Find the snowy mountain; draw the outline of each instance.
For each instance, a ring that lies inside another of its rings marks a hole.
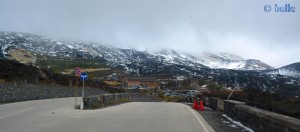
[[[300,62],[296,62],[298,63],[289,64],[291,65],[284,66],[280,68],[265,72],[268,74],[276,74],[295,77],[300,77]]]
[[[211,68],[219,69],[220,68],[228,69],[243,70],[267,70],[274,69],[274,68],[258,60],[251,59],[245,60],[242,58],[238,56],[232,54],[226,53],[214,54],[208,53],[204,53],[200,58],[199,64],[200,63]]]
[[[275,69],[270,66],[258,60],[245,60],[235,55],[226,53],[217,54],[207,53],[202,54],[204,55],[198,56],[192,55],[187,53],[183,53],[172,50],[162,50],[154,52],[144,51],[140,51],[132,49],[122,49],[103,45],[99,43],[91,42],[58,41],[41,36],[33,34],[26,33],[8,32],[0,32],[0,44],[2,53],[2,57],[7,57],[8,50],[13,46],[14,47],[25,49],[34,53],[44,55],[64,57],[72,57],[95,58],[101,58],[102,60],[106,60],[107,65],[115,67],[116,66],[121,66],[128,71],[137,72],[137,69],[145,71],[153,71],[153,68],[158,70],[164,67],[174,65],[178,65],[182,67],[188,67],[193,69],[206,68],[220,69],[251,70],[266,70]],[[183,70],[188,68],[179,68]]]
[[[295,76],[300,77],[300,62],[296,62],[298,63],[295,63],[279,68],[279,74],[289,76]]]
[[[58,41],[41,36],[27,33],[5,32],[0,32],[0,59],[10,59],[12,56],[16,60],[23,57],[25,62],[31,63],[35,63],[35,57],[43,56],[50,56],[53,58],[58,58],[63,61],[66,58],[84,58],[92,59],[108,66],[120,68],[127,72],[137,73],[141,75],[158,74],[167,74],[192,76],[201,76],[213,82],[217,82],[225,87],[234,87],[238,82],[242,88],[249,89],[259,89],[263,91],[268,91],[284,93],[286,95],[296,96],[300,85],[300,79],[283,75],[300,75],[295,73],[299,73],[299,63],[294,64],[280,68],[279,70],[282,75],[275,75],[264,74],[265,70],[273,72],[279,71],[258,60],[247,60],[235,55],[227,53],[214,54],[210,53],[205,53],[199,56],[179,52],[172,50],[162,50],[154,52],[146,51],[140,51],[132,49],[122,49],[103,45],[99,43],[91,42]]]

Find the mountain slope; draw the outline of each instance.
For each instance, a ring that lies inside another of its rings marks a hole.
[[[110,67],[117,67],[124,71],[142,75],[157,74],[166,74],[192,76],[201,76],[210,81],[215,82],[226,87],[234,87],[238,82],[243,89],[259,89],[263,91],[268,91],[284,93],[285,95],[298,96],[297,91],[299,91],[300,82],[299,78],[290,77],[279,75],[273,75],[263,74],[262,71],[258,71],[256,70],[274,69],[259,60],[246,60],[235,55],[226,53],[216,54],[206,53],[201,56],[197,56],[172,50],[163,50],[154,52],[146,51],[139,51],[131,49],[123,49],[102,45],[100,43],[86,42],[59,41],[32,34],[11,32],[0,32],[0,45],[1,49],[0,58],[5,59],[3,58],[9,59],[13,54],[8,50],[13,49],[19,49],[14,51],[24,52],[24,54],[19,54],[14,57],[29,57],[34,60],[34,56],[50,56],[55,59],[56,57],[60,60],[54,61],[45,60],[44,62],[56,62],[62,61],[66,58],[77,58],[85,60],[84,62],[98,62],[102,65],[103,64]],[[288,71],[294,73],[299,70],[299,63],[294,65],[281,68],[281,71]],[[36,61],[30,61],[27,58],[27,62],[33,63]],[[25,52],[24,50],[31,52],[29,53]],[[48,63],[44,65],[47,66]]]
[[[274,68],[258,60],[251,59],[245,60],[242,58],[238,56],[232,54],[226,53],[214,54],[208,53],[204,53],[200,58],[199,64],[200,63],[211,68],[217,68],[215,69],[222,68],[226,69],[245,70],[269,70],[274,69]]]
[[[155,70],[153,68],[160,69],[165,66],[176,65],[188,67],[192,67],[192,69],[206,68],[223,69],[248,70],[269,70],[274,68],[258,60],[245,60],[235,55],[226,53],[216,54],[206,53],[201,56],[195,56],[187,53],[183,53],[172,50],[162,50],[155,52],[143,51],[139,51],[132,49],[122,49],[109,46],[101,45],[100,43],[88,42],[59,41],[46,38],[38,35],[26,33],[6,32],[0,32],[0,43],[1,49],[3,56],[7,58],[8,53],[8,49],[13,46],[19,48],[25,49],[37,54],[53,56],[66,57],[98,58],[105,60],[107,65],[114,67],[119,66],[123,67],[128,71],[132,72],[143,71],[151,71]]]
[[[267,74],[276,74],[295,77],[300,77],[300,62],[296,62],[298,63],[289,64],[291,65],[284,66],[280,68],[272,70],[265,72]]]
[[[279,74],[283,75],[290,76],[300,77],[300,62],[296,62],[298,63],[295,63],[279,68]]]

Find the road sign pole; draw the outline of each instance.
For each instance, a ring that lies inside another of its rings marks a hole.
[[[81,69],[78,67],[76,67],[74,71],[75,73],[76,78],[76,82],[75,95],[75,109],[77,106],[77,102],[78,98],[77,100],[78,94],[78,80],[81,73]]]
[[[76,82],[75,95],[75,108],[77,105],[77,101],[78,91],[77,93],[78,89],[78,79],[79,77],[76,78]]]
[[[84,106],[84,81],[88,79],[88,74],[84,72],[83,71],[80,75],[80,78],[83,82],[82,94],[82,98],[80,106],[80,109],[83,110]]]
[[[83,110],[84,104],[84,80],[83,82],[82,95],[81,106],[80,104],[80,109]]]

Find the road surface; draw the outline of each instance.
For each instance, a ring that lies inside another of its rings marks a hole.
[[[61,98],[57,99],[38,100],[6,104],[0,105],[0,131],[3,132],[206,132],[210,132],[214,131],[210,125],[196,112],[186,105],[178,103],[150,102],[132,102],[113,106],[95,110],[77,110],[73,108],[74,102],[74,98]]]

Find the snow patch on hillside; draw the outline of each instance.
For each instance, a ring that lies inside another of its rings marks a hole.
[[[185,66],[189,66],[193,68],[202,68],[225,69],[248,70],[264,70],[268,68],[267,65],[258,65],[258,63],[263,63],[259,61],[245,60],[238,56],[232,54],[226,53],[213,54],[211,53],[204,53],[200,56],[197,56],[187,53],[178,52],[170,49],[157,51],[140,51],[132,49],[122,49],[109,46],[102,45],[99,43],[91,42],[93,43],[87,42],[63,41],[58,41],[32,34],[22,33],[16,34],[12,32],[0,32],[0,39],[6,42],[0,43],[2,47],[2,53],[7,53],[3,50],[3,46],[8,46],[9,43],[16,43],[16,45],[23,47],[30,51],[41,54],[53,56],[65,56],[69,57],[80,56],[87,57],[87,55],[94,57],[101,57],[108,61],[109,65],[117,66],[118,65],[125,65],[134,63],[136,64],[152,62],[161,63],[164,65],[169,65],[173,64]],[[19,38],[24,38],[25,42],[23,43],[19,43],[15,40],[21,39]]]
[[[300,72],[294,71],[295,70],[283,69],[279,69],[279,74],[282,75],[289,76],[300,77]]]

